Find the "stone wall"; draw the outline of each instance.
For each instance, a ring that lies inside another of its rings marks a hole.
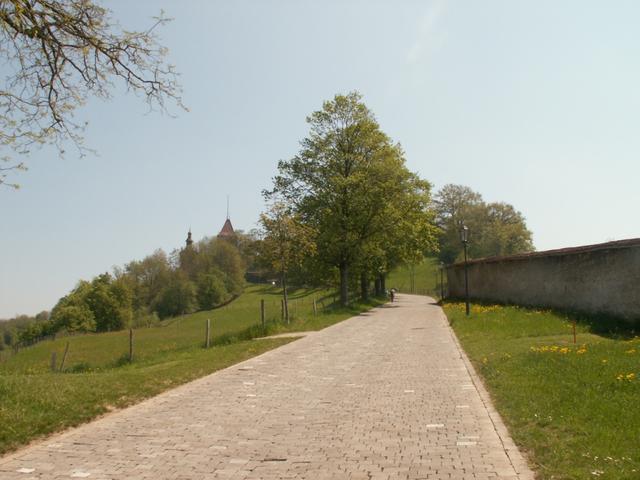
[[[640,238],[593,245],[502,257],[495,257],[469,261],[468,267],[469,285],[469,294],[471,298],[504,303],[564,309],[588,313],[603,313],[630,320],[640,320]],[[451,297],[464,297],[464,262],[447,267],[448,293]]]

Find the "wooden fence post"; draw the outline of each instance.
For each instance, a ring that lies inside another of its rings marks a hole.
[[[281,318],[283,322],[285,318],[285,304],[284,299],[281,299]]]
[[[129,361],[130,363],[133,362],[134,345],[133,342],[133,330],[131,327],[129,330]]]
[[[211,334],[211,322],[209,318],[206,321],[206,335],[205,348],[210,348],[210,343],[211,337],[210,332]]]
[[[62,371],[66,360],[69,349],[70,343],[69,345],[69,341],[67,341],[65,349],[61,363],[59,369],[59,371]]]
[[[261,317],[261,322],[263,330],[264,332],[265,326],[265,303],[264,299],[261,299],[260,303]]]
[[[315,297],[313,300],[313,312],[314,316],[317,316],[317,305]]]

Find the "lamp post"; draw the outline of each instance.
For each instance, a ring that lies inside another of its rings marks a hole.
[[[469,234],[469,230],[466,225],[462,225],[460,232],[461,238],[464,248],[464,265],[465,287],[466,311],[466,315],[469,316],[470,312],[469,298],[468,279],[468,264],[467,249]]]
[[[441,300],[445,299],[444,298],[444,285],[443,281],[444,267],[444,262],[440,262],[440,286]]]

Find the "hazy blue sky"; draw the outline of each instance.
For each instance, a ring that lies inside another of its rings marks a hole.
[[[71,152],[63,160],[52,150],[41,150],[27,159],[30,170],[16,178],[22,185],[21,191],[0,190],[0,318],[50,308],[79,281],[155,251],[182,246],[190,226],[196,239],[217,233],[225,220],[226,194],[231,196],[231,218],[236,228],[252,229],[263,206],[260,190],[269,187],[279,159],[291,158],[307,131],[304,117],[336,94],[358,89],[386,132],[405,147],[409,167],[433,183],[435,190],[448,183],[468,184],[488,201],[508,201],[524,214],[539,250],[640,236],[638,220],[640,164],[640,2],[631,1],[342,1],[108,1],[125,28],[142,30],[162,7],[175,21],[159,32],[181,74],[189,113],[177,112],[178,118],[147,114],[143,101],[128,94],[108,102],[92,101],[80,114],[90,121],[87,140],[100,156],[77,159]]]

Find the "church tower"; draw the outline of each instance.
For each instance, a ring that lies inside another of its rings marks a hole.
[[[186,241],[186,248],[188,248],[193,244],[192,235],[191,229],[189,229],[188,234]]]
[[[236,239],[236,235],[230,220],[229,213],[229,198],[227,195],[227,215],[226,220],[223,226],[218,235],[218,239],[219,238],[231,241],[235,243]]]

